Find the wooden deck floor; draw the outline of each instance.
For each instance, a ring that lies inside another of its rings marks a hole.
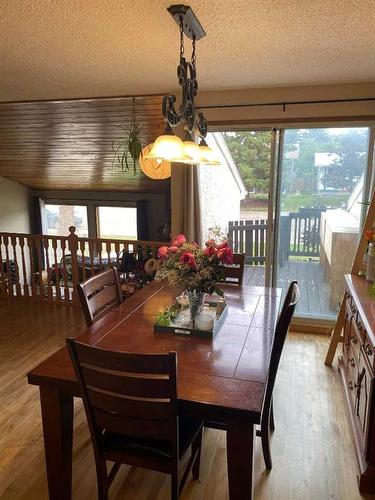
[[[270,474],[265,471],[259,439],[256,440],[255,482],[255,500],[361,500],[356,481],[355,453],[344,407],[344,401],[337,370],[323,365],[328,342],[327,336],[289,334],[277,378],[274,398],[276,427],[271,443],[274,465]],[[63,345],[66,336],[74,335],[84,327],[82,311],[67,306],[42,304],[25,301],[0,301],[0,499],[5,500],[48,500],[44,460],[43,441],[38,388],[27,384],[26,372]],[[225,433],[208,429],[204,434],[200,482],[189,479],[180,500],[228,500]],[[73,500],[96,500],[96,482],[94,460],[87,424],[81,402],[75,401],[73,460]],[[123,465],[111,488],[110,500],[170,500],[170,479],[165,475]]]
[[[286,290],[290,281],[297,280],[300,286],[301,297],[297,307],[297,314],[332,318],[336,316],[337,312],[329,309],[329,288],[327,283],[323,279],[323,272],[322,268],[318,262],[294,261],[287,261],[283,267],[278,267],[278,286]],[[245,271],[245,284],[264,286],[265,270],[265,266],[246,266]]]

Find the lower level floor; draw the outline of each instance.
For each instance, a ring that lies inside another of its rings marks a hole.
[[[372,496],[361,497],[357,487],[354,449],[346,416],[343,397],[336,368],[328,368],[323,364],[328,342],[328,337],[290,333],[288,337],[277,380],[274,399],[276,428],[272,438],[273,470],[267,474],[264,465],[259,440],[256,449],[255,474],[255,499],[260,500],[358,500]],[[26,375],[29,370],[64,344],[66,336],[74,336],[85,327],[81,311],[72,307],[17,301],[0,300],[0,499],[5,500],[48,500],[38,389],[27,384]],[[227,478],[225,433],[208,429],[204,435],[200,482],[188,480],[182,495],[182,500],[227,500]],[[96,498],[96,483],[93,453],[85,417],[81,402],[76,400],[75,410],[73,473],[73,500],[92,500]],[[124,466],[113,483],[110,500],[169,500],[169,478],[162,474]]]

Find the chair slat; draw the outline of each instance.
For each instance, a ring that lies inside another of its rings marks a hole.
[[[93,409],[92,411],[95,424],[98,428],[108,431],[124,435],[140,438],[149,438],[161,440],[169,440],[172,438],[175,431],[171,425],[170,420],[153,420],[134,418],[130,418],[114,414],[100,410]]]
[[[110,367],[114,370],[121,370],[125,372],[156,374],[168,374],[170,371],[170,364],[171,362],[169,354],[142,354],[113,351],[97,348],[76,342],[75,347],[80,363],[86,363],[105,368]]]
[[[87,365],[81,365],[81,372],[85,385],[95,388],[113,392],[120,394],[125,395],[143,398],[171,398],[171,385],[169,379],[140,378],[115,374],[120,372],[108,371],[104,372],[87,367]]]
[[[116,394],[96,390],[88,387],[87,392],[90,404],[94,408],[100,410],[107,411],[129,417],[136,417],[144,419],[172,419],[175,415],[169,400],[166,402],[160,402],[160,400],[149,400],[143,401],[121,397]]]

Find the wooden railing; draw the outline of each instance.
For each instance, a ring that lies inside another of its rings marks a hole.
[[[278,263],[281,265],[288,260],[290,256],[305,257],[310,257],[315,258],[319,256],[320,246],[320,233],[321,213],[326,210],[323,208],[300,208],[298,212],[291,212],[280,216],[279,225],[278,254]],[[268,224],[266,219],[259,219],[257,220],[248,220],[230,221],[228,227],[228,239],[235,253],[246,253],[246,264],[257,265],[263,265],[265,262],[267,238],[267,230]]]
[[[234,253],[246,253],[246,264],[252,264],[263,265],[265,262],[266,252],[267,220],[261,219],[259,220],[250,220],[230,221],[228,225],[228,240],[232,247]]]
[[[76,291],[76,284],[112,265],[116,266],[120,272],[130,271],[127,267],[130,261],[140,269],[143,263],[150,257],[156,257],[158,248],[166,243],[148,241],[130,240],[115,240],[95,238],[80,238],[75,233],[75,227],[71,225],[69,236],[56,236],[32,234],[6,233],[0,233],[0,251],[1,257],[0,280],[0,297],[21,298],[35,298],[42,301],[69,303],[77,303]]]

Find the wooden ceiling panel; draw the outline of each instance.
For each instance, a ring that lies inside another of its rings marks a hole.
[[[0,103],[0,175],[35,189],[50,190],[86,190],[154,192],[168,190],[170,186],[169,180],[163,181],[152,180],[145,176],[138,167],[135,176],[131,165],[131,170],[123,172],[118,164],[112,165],[113,153],[112,144],[117,142],[123,134],[121,126],[130,124],[132,113],[132,98],[107,98],[76,100],[16,103]],[[142,142],[144,146],[152,142],[164,130],[161,114],[161,96],[136,97],[136,111],[137,121],[142,124]]]

